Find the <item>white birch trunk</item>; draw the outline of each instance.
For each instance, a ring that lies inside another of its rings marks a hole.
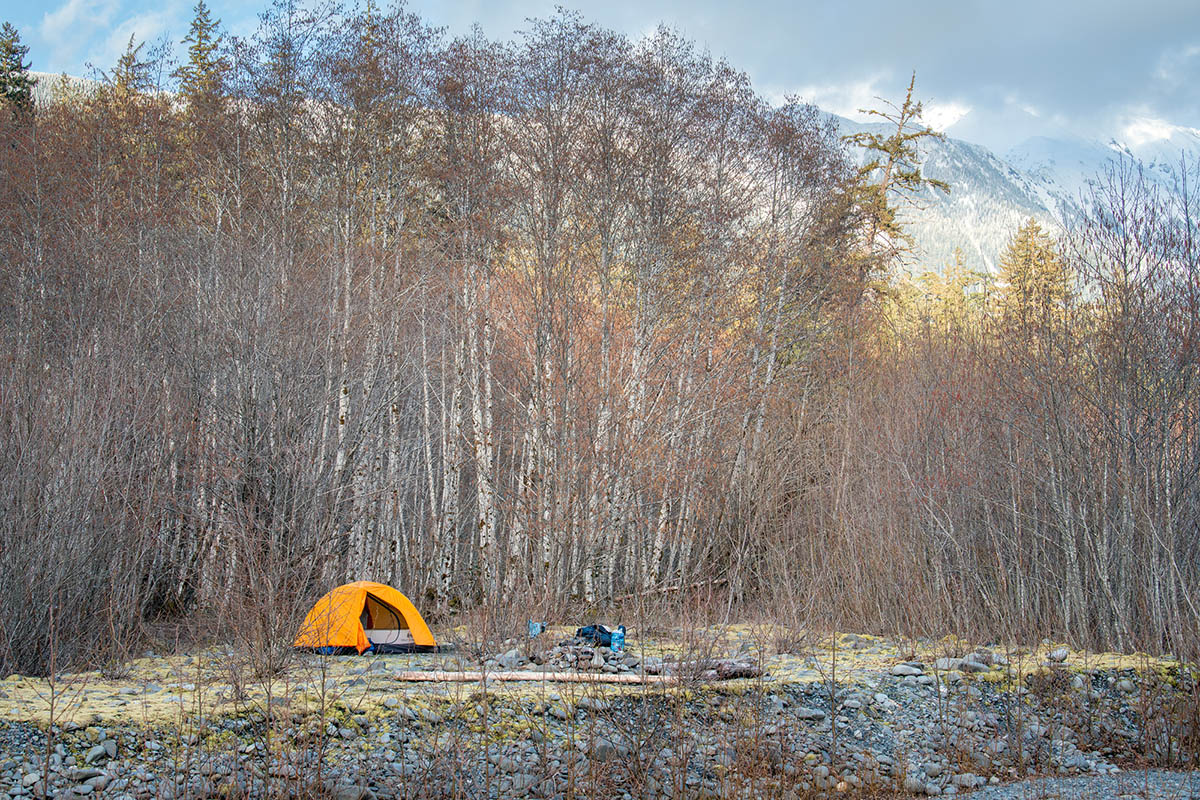
[[[468,276],[465,301],[468,312],[468,352],[470,359],[469,375],[471,384],[473,433],[472,444],[476,475],[477,524],[479,543],[480,571],[484,596],[490,598],[496,595],[499,553],[497,548],[495,494],[493,475],[494,465],[494,449],[492,391],[492,361],[494,345],[489,307],[490,295],[489,278],[485,275],[480,281],[477,268],[472,267]],[[472,285],[478,282],[480,291],[472,292]]]
[[[438,535],[440,555],[438,561],[438,592],[443,601],[449,599],[457,544],[460,481],[459,444],[461,440],[464,409],[462,396],[464,379],[465,339],[459,338],[454,350],[454,360],[450,401],[443,415],[443,474],[441,519],[442,528]]]

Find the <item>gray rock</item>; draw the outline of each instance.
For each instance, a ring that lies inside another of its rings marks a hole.
[[[515,793],[522,794],[528,792],[537,782],[536,776],[528,773],[519,773],[512,776],[512,788]]]
[[[109,757],[104,747],[100,745],[96,745],[90,748],[89,748],[84,758],[85,763],[89,764],[93,764],[102,759],[105,759]]]
[[[598,761],[609,761],[623,755],[622,750],[617,743],[604,736],[598,736],[593,741],[590,754],[592,758]]]
[[[1060,647],[1051,651],[1048,655],[1048,659],[1051,661],[1060,663],[1065,661],[1069,655],[1069,649],[1065,647]]]
[[[1093,765],[1086,757],[1081,754],[1076,754],[1064,762],[1065,768],[1081,771],[1090,771]]]
[[[647,674],[657,675],[662,673],[665,665],[663,659],[655,656],[649,656],[642,660],[642,667]]]
[[[799,720],[819,721],[825,719],[826,713],[822,710],[805,707],[800,707],[795,711],[795,715]]]
[[[105,774],[102,770],[93,768],[79,768],[71,771],[69,775],[70,780],[81,783],[91,779]]]
[[[514,670],[528,663],[528,659],[523,655],[519,649],[514,648],[496,657],[496,662],[502,669],[509,670]]]
[[[923,668],[910,663],[903,663],[892,666],[890,670],[891,675],[900,677],[911,676],[918,676],[923,674]]]
[[[350,785],[339,785],[330,788],[330,796],[332,800],[376,800],[376,795],[369,788]]]
[[[72,787],[72,792],[78,795],[86,796],[91,794],[96,788],[89,784],[80,784]]]
[[[584,696],[577,701],[577,707],[592,712],[607,712],[611,707],[610,703],[602,699],[589,696]]]

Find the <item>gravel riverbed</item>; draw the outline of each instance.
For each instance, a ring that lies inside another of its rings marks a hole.
[[[730,642],[727,652],[763,665],[762,676],[713,682],[702,671],[680,672],[676,686],[575,683],[444,683],[396,681],[397,674],[469,666],[437,656],[303,659],[285,676],[261,683],[230,681],[229,665],[218,658],[143,659],[123,678],[58,687],[60,716],[39,718],[34,712],[50,687],[13,676],[0,685],[0,799],[44,796],[105,798],[312,796],[352,798],[665,797],[951,796],[970,793],[981,798],[1200,797],[1200,782],[1190,773],[1140,769],[1141,764],[1180,766],[1190,764],[1195,703],[1190,674],[1168,660],[1136,664],[1053,649],[1015,654],[992,647],[939,656],[871,637],[840,641],[837,660],[815,648],[804,654],[756,653],[746,643]],[[471,662],[476,669],[561,670],[565,662],[595,674],[672,673],[671,648],[613,653],[606,648],[553,647],[534,653],[515,645]]]

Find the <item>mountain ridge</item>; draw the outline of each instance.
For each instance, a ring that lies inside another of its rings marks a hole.
[[[1085,206],[1089,185],[1121,158],[1131,159],[1142,165],[1146,177],[1166,187],[1173,185],[1183,158],[1190,164],[1200,159],[1200,129],[1157,122],[1131,128],[1143,137],[1141,141],[1067,139],[1035,136],[1011,149],[1002,157],[984,146],[947,135],[944,139],[925,138],[919,146],[923,174],[950,184],[949,195],[930,189],[922,197],[921,207],[901,211],[917,246],[908,266],[914,273],[928,270],[941,271],[960,251],[964,267],[996,274],[999,257],[1017,228],[1031,217],[1055,234],[1064,231]],[[888,132],[887,123],[861,123],[829,113],[844,136],[868,130]]]

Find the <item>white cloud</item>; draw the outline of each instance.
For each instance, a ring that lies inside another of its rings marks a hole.
[[[890,73],[878,73],[867,78],[838,84],[810,85],[790,90],[768,88],[764,95],[774,104],[782,103],[786,96],[795,96],[806,102],[814,104],[822,109],[845,117],[862,121],[870,120],[869,116],[860,112],[863,108],[879,109],[885,105],[879,98],[888,96],[887,91],[878,87],[891,77]]]
[[[117,6],[116,0],[68,0],[62,6],[43,15],[39,31],[41,38],[48,46],[50,63],[64,66],[77,63],[85,46],[96,32],[109,26]]]
[[[1004,97],[1003,101],[1007,109],[1015,109],[1033,118],[1038,119],[1043,116],[1043,111],[1016,92],[1010,91]]]
[[[81,75],[87,63],[107,72],[125,50],[132,35],[137,42],[152,43],[164,34],[177,39],[187,27],[190,0],[159,0],[149,9],[137,12],[122,7],[129,5],[121,0],[68,0],[43,16],[38,31],[44,44],[49,69],[56,72],[65,70]]]
[[[1157,79],[1171,86],[1178,86],[1186,80],[1192,80],[1196,66],[1191,63],[1200,56],[1200,42],[1183,47],[1167,49],[1160,57],[1155,73]]]
[[[971,106],[957,102],[952,101],[948,102],[930,102],[924,105],[923,122],[934,130],[940,132],[945,131],[964,118],[972,110]]]
[[[132,36],[136,43],[151,43],[162,34],[171,33],[178,28],[179,21],[173,8],[168,8],[136,15],[125,20],[118,24],[90,55],[96,66],[106,70],[113,66],[126,49]],[[143,49],[141,56],[145,57],[149,54]]]
[[[899,94],[887,88],[891,82],[891,72],[882,72],[863,79],[836,84],[810,85],[787,91],[774,87],[767,87],[763,94],[774,105],[782,104],[788,96],[794,96],[805,102],[813,103],[822,109],[850,119],[861,121],[877,121],[875,117],[862,113],[860,109],[888,110],[887,101],[898,102],[903,99],[903,86]],[[924,102],[923,122],[934,130],[945,131],[967,116],[972,110],[971,106],[957,101],[939,102]]]
[[[1137,117],[1127,121],[1121,131],[1123,140],[1132,147],[1137,148],[1160,141],[1170,140],[1174,135],[1185,131],[1185,129],[1161,119],[1146,117]]]

